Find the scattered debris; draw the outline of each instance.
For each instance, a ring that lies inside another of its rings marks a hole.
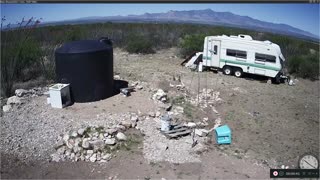
[[[125,97],[130,96],[131,92],[135,91],[134,90],[134,87],[128,87],[126,88],[121,88],[120,91]]]
[[[198,95],[194,96],[190,99],[190,103],[194,105],[198,105],[203,109],[210,106],[211,107],[215,105],[218,101],[219,102],[223,100],[219,97],[221,92],[215,91],[212,89],[202,89],[204,90],[200,91]]]

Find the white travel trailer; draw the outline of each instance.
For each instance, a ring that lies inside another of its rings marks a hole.
[[[269,41],[261,41],[253,40],[251,36],[241,34],[237,36],[228,36],[224,35],[220,36],[209,36],[205,37],[204,42],[204,48],[202,53],[200,52],[190,59],[190,60],[186,65],[186,67],[191,67],[202,54],[202,63],[200,58],[199,67],[199,71],[202,71],[202,66],[207,67],[211,67],[215,68],[220,69],[227,75],[233,74],[237,77],[241,77],[245,73],[255,74],[270,77],[279,82],[281,78],[286,77],[283,74],[283,66],[285,59],[282,54],[279,46]]]

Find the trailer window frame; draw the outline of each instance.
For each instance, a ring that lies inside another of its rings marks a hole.
[[[238,50],[232,49],[226,49],[226,55],[229,56],[235,57],[238,58],[247,59],[247,51]]]
[[[272,63],[276,63],[276,56],[266,54],[260,53],[255,53],[255,61],[267,62]]]

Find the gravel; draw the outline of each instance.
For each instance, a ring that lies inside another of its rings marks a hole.
[[[170,140],[160,133],[158,128],[162,125],[159,118],[147,118],[144,120],[138,122],[137,128],[141,130],[145,135],[143,150],[144,157],[150,162],[156,162],[167,161],[173,163],[184,163],[197,162],[201,162],[199,154],[194,153],[194,149],[192,148],[190,143],[188,143],[188,140],[192,140],[191,136],[182,137],[176,140]]]
[[[11,154],[24,161],[35,160],[49,160],[51,159],[50,155],[55,151],[55,147],[58,137],[63,134],[72,130],[78,129],[89,126],[102,126],[109,127],[116,126],[121,120],[130,119],[131,113],[125,113],[120,115],[109,113],[102,113],[90,116],[79,115],[72,110],[67,109],[56,109],[46,104],[46,96],[40,96],[38,97],[33,97],[24,99],[23,104],[17,104],[13,106],[10,112],[4,113],[1,122],[1,152],[7,154]],[[113,129],[108,129],[110,135],[115,132]],[[85,142],[82,146],[86,146]]]

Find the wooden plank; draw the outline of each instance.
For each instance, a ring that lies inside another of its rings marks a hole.
[[[183,128],[179,128],[168,131],[164,132],[165,134],[169,134],[183,131],[188,130],[189,129],[184,127]]]
[[[167,136],[171,138],[175,138],[180,136],[190,134],[191,132],[191,130],[187,130],[185,131],[179,132],[171,134],[167,134]]]

